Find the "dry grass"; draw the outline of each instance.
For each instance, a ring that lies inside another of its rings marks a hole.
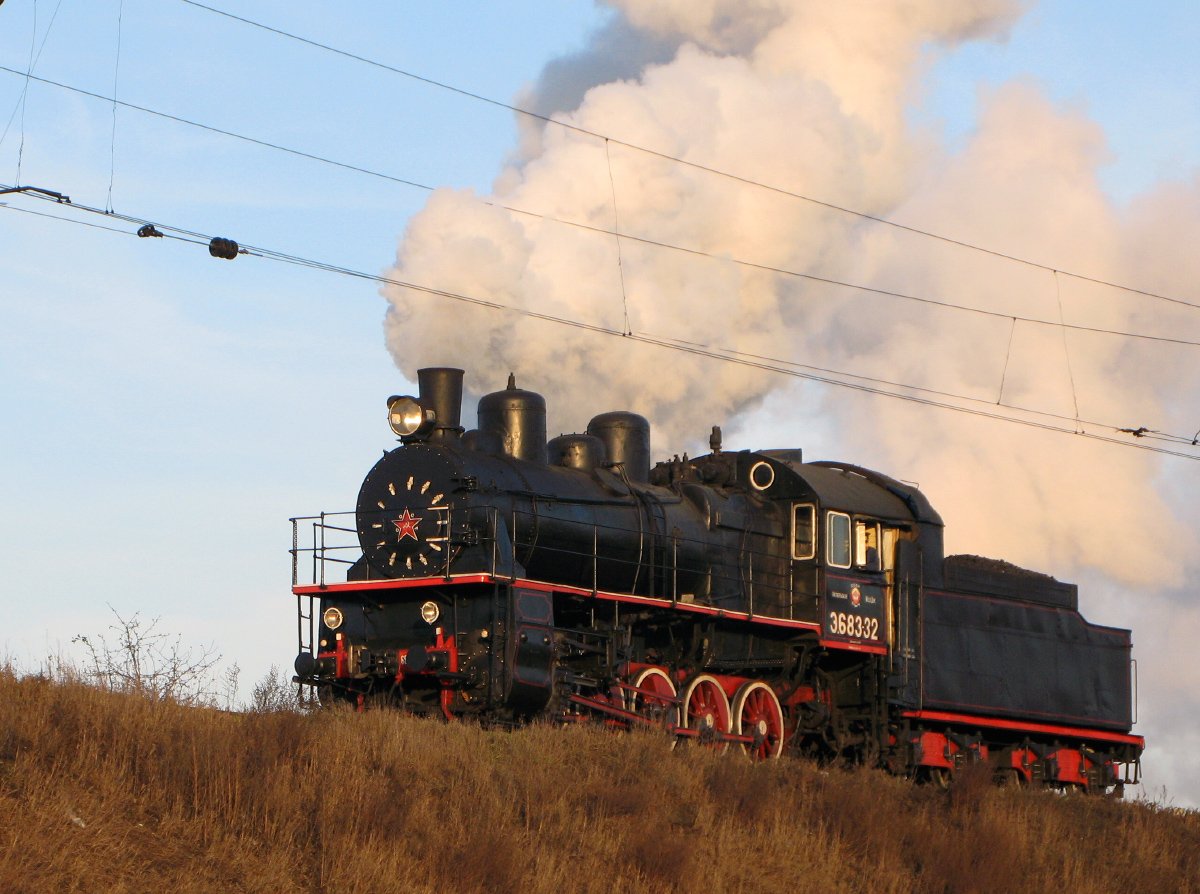
[[[841,772],[790,759],[762,766],[692,747],[673,750],[659,734],[620,735],[595,728],[531,728],[509,734],[372,712],[230,714],[0,672],[0,890],[19,892],[357,892],[588,891],[849,892],[1200,892],[1200,816],[1143,804],[992,788],[984,777],[968,777],[950,793],[910,785],[876,772]]]

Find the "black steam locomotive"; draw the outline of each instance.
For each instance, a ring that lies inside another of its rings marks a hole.
[[[543,717],[566,723],[599,717],[616,726],[657,725],[715,748],[740,748],[759,758],[778,757],[784,750],[840,758],[943,781],[966,762],[987,761],[1000,777],[1104,791],[1137,781],[1144,739],[1132,734],[1131,633],[1088,623],[1077,611],[1077,587],[994,559],[943,555],[942,520],[918,489],[867,469],[834,462],[803,462],[800,449],[726,452],[714,426],[708,455],[651,464],[648,421],[627,411],[592,418],[585,433],[547,439],[545,399],[514,384],[479,400],[477,429],[461,428],[462,370],[438,368],[419,371],[419,397],[395,396],[388,403],[390,425],[402,441],[367,473],[353,514],[293,519],[293,587],[300,617],[296,681],[314,687],[322,702],[387,702],[412,712],[511,724]]]

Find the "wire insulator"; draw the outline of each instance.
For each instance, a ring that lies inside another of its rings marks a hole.
[[[137,232],[137,236],[142,238],[153,237],[161,238],[165,235],[152,224],[144,224]]]
[[[233,259],[239,254],[239,247],[236,241],[221,237],[214,237],[210,242],[209,249],[210,255],[216,258]]]

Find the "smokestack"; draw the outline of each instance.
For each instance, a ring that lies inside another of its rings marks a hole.
[[[418,369],[417,374],[421,406],[434,409],[436,416],[436,423],[429,441],[455,440],[461,435],[463,430],[460,424],[461,415],[462,393],[464,370],[455,368],[434,367]]]

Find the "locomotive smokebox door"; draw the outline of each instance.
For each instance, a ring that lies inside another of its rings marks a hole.
[[[553,644],[553,607],[552,594],[531,589],[513,588],[510,603],[512,615],[508,628],[510,632],[506,652],[508,675],[505,704],[519,715],[532,715],[542,710],[548,703],[552,693],[554,653]]]

